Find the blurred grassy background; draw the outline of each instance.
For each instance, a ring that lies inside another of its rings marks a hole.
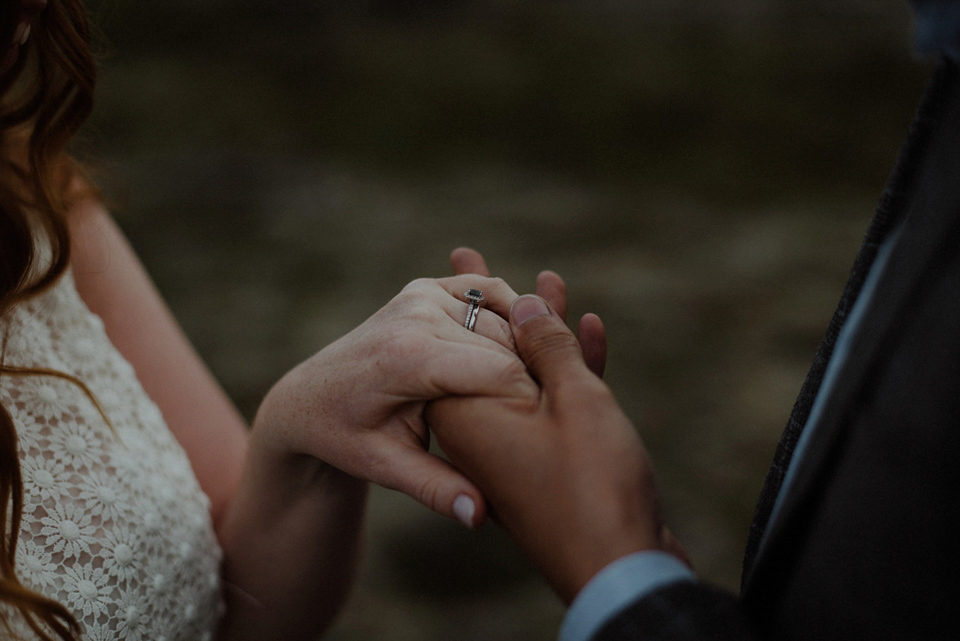
[[[911,58],[909,12],[901,0],[676,0],[670,1],[388,0],[342,3],[307,0],[89,0],[106,42],[98,108],[84,138],[105,174],[117,216],[195,344],[248,417],[270,384],[295,363],[353,328],[414,277],[447,275],[447,253],[461,243],[475,247],[519,290],[529,290],[539,269],[552,268],[568,278],[572,316],[596,310],[607,322],[611,348],[607,378],[653,452],[669,517],[706,580],[736,589],[745,533],[773,448],[836,300],[931,66]],[[399,495],[379,490],[372,495],[368,551],[357,589],[331,640],[551,639],[563,614],[559,602],[495,527],[468,533]]]

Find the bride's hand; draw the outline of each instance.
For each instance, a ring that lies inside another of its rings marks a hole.
[[[538,389],[517,357],[507,317],[516,294],[503,280],[475,275],[460,275],[439,280],[417,279],[368,320],[291,371],[271,390],[257,414],[253,440],[285,456],[317,459],[351,476],[404,492],[433,510],[476,527],[485,517],[485,504],[479,489],[444,460],[427,452],[430,436],[423,418],[425,402],[453,395],[529,396]],[[463,326],[468,306],[462,296],[470,288],[482,290],[485,300],[473,333]]]

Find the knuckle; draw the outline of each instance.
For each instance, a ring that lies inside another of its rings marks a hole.
[[[524,359],[529,364],[536,363],[557,353],[568,352],[579,348],[576,338],[568,332],[559,329],[531,337],[524,344]]]
[[[490,285],[491,289],[499,291],[504,288],[508,288],[509,287],[504,279],[500,277],[490,277]]]
[[[429,289],[418,287],[402,291],[394,300],[396,308],[394,312],[398,322],[403,323],[410,321],[422,321],[432,316],[436,306]],[[406,328],[401,325],[402,330]]]
[[[411,287],[409,286],[401,291],[396,298],[398,300],[406,304],[422,300],[427,296],[427,288],[418,286]]]
[[[432,476],[425,479],[419,486],[416,492],[416,497],[419,502],[435,511],[440,512],[441,502],[443,495],[443,489],[444,485],[442,479],[435,476]]]
[[[504,298],[505,302],[510,302],[507,298],[513,298],[513,290],[509,284],[501,277],[492,277],[491,279],[490,288],[491,294],[499,298]]]
[[[417,291],[428,290],[435,286],[435,282],[434,279],[423,277],[414,280],[407,284],[402,291]]]

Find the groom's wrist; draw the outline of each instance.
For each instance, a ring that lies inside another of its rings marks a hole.
[[[558,641],[586,641],[594,636],[609,620],[634,603],[658,589],[679,581],[695,581],[696,577],[687,565],[673,555],[657,550],[647,550],[623,556],[607,565],[588,581],[573,600],[563,622]]]

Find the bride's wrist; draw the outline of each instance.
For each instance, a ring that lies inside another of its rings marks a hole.
[[[272,430],[268,421],[257,421],[254,425],[250,441],[250,461],[266,476],[275,479],[288,491],[305,491],[320,489],[363,487],[365,482],[352,476],[317,457],[303,451],[288,439]],[[283,431],[297,428],[283,428]]]

